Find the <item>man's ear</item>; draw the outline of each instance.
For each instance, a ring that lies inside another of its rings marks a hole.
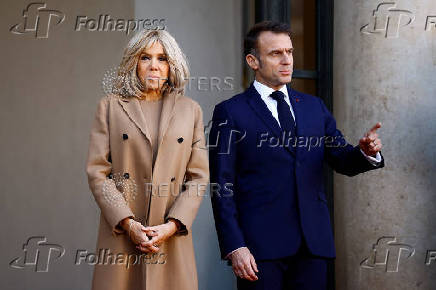
[[[259,61],[253,54],[249,54],[247,55],[246,56],[246,61],[249,66],[254,70],[257,70],[259,67]]]

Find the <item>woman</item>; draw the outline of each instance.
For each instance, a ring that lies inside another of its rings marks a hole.
[[[95,266],[92,289],[127,289],[194,290],[198,287],[191,231],[191,227],[207,185],[209,173],[203,126],[202,111],[198,103],[183,95],[185,82],[189,76],[186,60],[174,38],[166,30],[138,32],[130,41],[124,52],[113,94],[103,97],[99,103],[91,133],[86,172],[90,188],[101,211]]]

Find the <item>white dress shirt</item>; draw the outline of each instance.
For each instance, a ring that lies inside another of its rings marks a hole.
[[[278,123],[280,127],[281,126],[279,121],[278,114],[277,105],[277,101],[275,100],[270,96],[275,90],[255,80],[253,84],[255,88],[260,95],[262,99],[265,103]],[[285,97],[284,98],[288,105],[289,105],[291,113],[295,122],[295,114],[294,114],[292,106],[290,102],[288,93],[287,89],[285,85],[284,85],[278,90],[284,93]]]

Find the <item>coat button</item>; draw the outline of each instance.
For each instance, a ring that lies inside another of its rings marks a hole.
[[[127,134],[123,134],[122,136],[123,140],[124,140],[128,139],[128,135]]]
[[[124,177],[125,179],[129,179],[129,173],[124,173]]]
[[[184,139],[182,138],[184,137],[181,137],[177,139],[178,143],[182,143]]]
[[[171,180],[171,182],[175,181],[175,177],[172,177]]]

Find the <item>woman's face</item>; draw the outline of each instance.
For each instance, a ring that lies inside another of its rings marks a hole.
[[[161,44],[157,41],[149,47],[143,50],[140,56],[137,66],[137,74],[145,88],[146,88],[146,92],[156,91],[160,91],[168,78],[169,72],[169,66],[168,62],[167,57]]]

